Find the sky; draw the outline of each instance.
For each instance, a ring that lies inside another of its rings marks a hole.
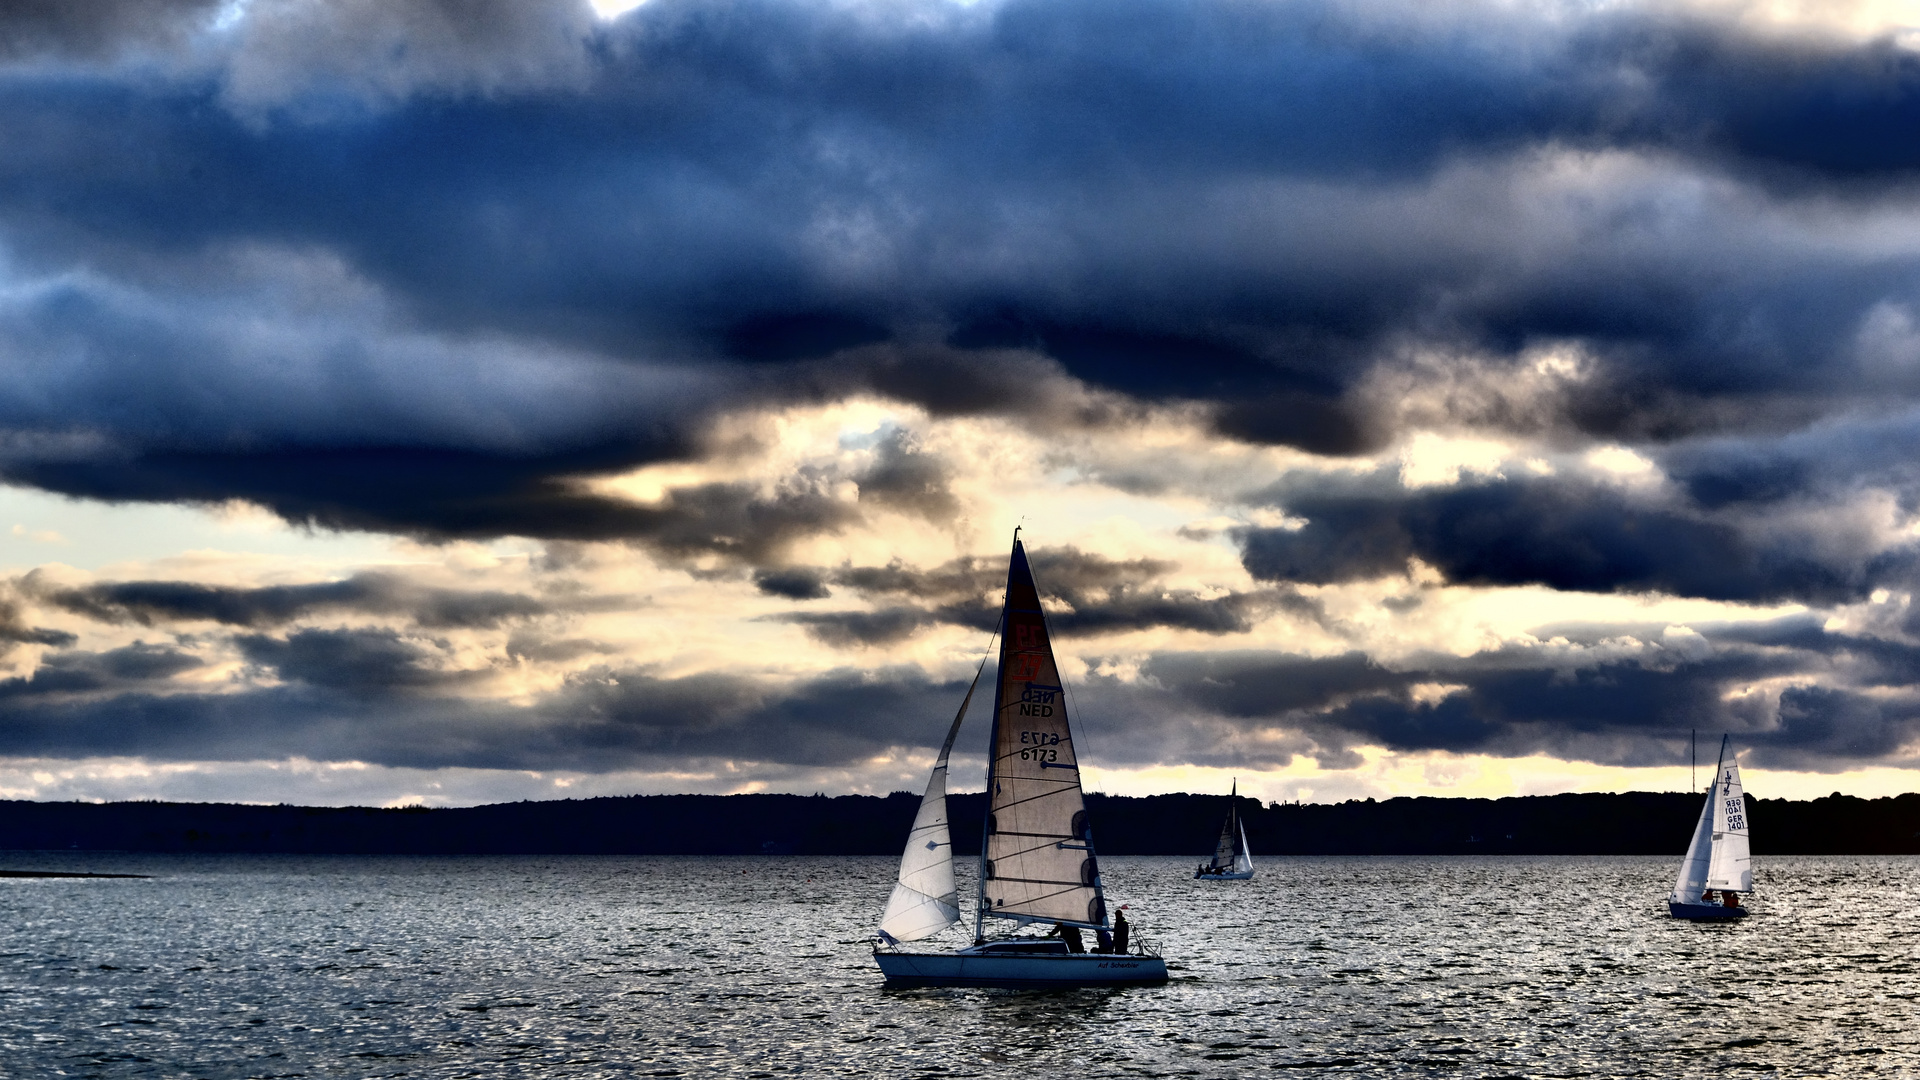
[[[1920,791],[1920,10],[1914,3],[1573,0],[463,0],[22,0],[0,12],[0,797],[445,805],[640,793],[916,791],[993,630],[1013,528],[1022,527],[1068,681],[1090,787],[1120,794],[1238,789],[1269,800],[1688,789],[1691,732],[1709,770],[1725,734],[1760,798]],[[954,787],[979,787],[981,724],[957,748]]]

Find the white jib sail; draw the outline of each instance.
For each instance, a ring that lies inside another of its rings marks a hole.
[[[1244,821],[1239,821],[1239,845],[1234,865],[1234,872],[1240,874],[1251,873],[1253,868],[1244,829]]]
[[[977,671],[937,758],[902,855],[897,882],[889,898],[878,929],[894,941],[912,941],[931,936],[958,921],[959,913],[946,801],[946,782],[949,756],[980,677]]]
[[[1705,888],[1747,893],[1753,891],[1749,835],[1744,795],[1737,762],[1729,762],[1721,769],[1712,794],[1713,814],[1710,863]]]
[[[1710,792],[1704,802],[1685,857],[1676,879],[1671,898],[1680,903],[1699,903],[1706,888],[1712,849],[1711,835],[1713,819],[1713,808],[1717,792]]]

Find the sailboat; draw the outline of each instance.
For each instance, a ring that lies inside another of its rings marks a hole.
[[[988,796],[974,914],[973,944],[945,952],[911,950],[904,944],[934,936],[960,920],[945,795],[948,758],[986,663],[976,674],[938,756],[904,850],[897,879],[880,924],[873,957],[890,985],[1037,987],[1093,986],[1165,982],[1169,975],[1163,958],[1132,937],[1122,913],[1110,919],[1092,836],[1063,690],[1037,588],[1016,528],[999,631],[1000,643],[986,781]],[[1032,926],[1048,928],[1052,934],[987,937],[988,919],[1013,931]],[[1083,929],[1096,935],[1091,950],[1082,942]]]
[[[1746,917],[1748,910],[1739,903],[1739,895],[1753,891],[1749,834],[1743,790],[1737,761],[1726,760],[1730,737],[1724,737],[1715,776],[1669,899],[1670,916],[1694,920],[1728,920]]]
[[[1194,876],[1197,880],[1251,880],[1254,872],[1243,824],[1238,815],[1237,778],[1233,785],[1228,812],[1211,860],[1197,866]]]

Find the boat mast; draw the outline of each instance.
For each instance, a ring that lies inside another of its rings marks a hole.
[[[978,944],[984,942],[984,914],[986,907],[986,873],[989,832],[988,824],[992,820],[993,798],[999,729],[1003,704],[1002,695],[1005,680],[996,674],[993,710],[988,743],[986,785],[983,801],[983,813],[977,871],[976,910],[974,942]],[[1005,629],[1009,593],[1003,591],[1003,606],[998,625],[1001,630]],[[1017,545],[1022,526],[1016,525],[1012,541]]]

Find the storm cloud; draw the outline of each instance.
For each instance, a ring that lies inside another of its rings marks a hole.
[[[1412,7],[1066,0],[884,8],[664,0],[602,24],[577,4],[409,7],[291,2],[254,5],[225,26],[205,6],[107,7],[87,18],[29,4],[3,17],[19,62],[0,86],[0,238],[11,255],[0,350],[28,379],[0,398],[10,480],[92,497],[164,500],[245,498],[324,527],[602,538],[656,531],[650,515],[556,485],[556,478],[699,454],[699,417],[739,401],[876,390],[942,409],[1019,410],[1020,394],[951,395],[953,385],[989,386],[1011,361],[1130,397],[1208,403],[1223,434],[1339,454],[1381,446],[1398,421],[1365,393],[1368,377],[1432,346],[1499,365],[1544,342],[1577,345],[1589,368],[1540,421],[1592,436],[1656,440],[1809,420],[1883,393],[1912,395],[1912,377],[1862,362],[1863,349],[1911,350],[1915,255],[1848,239],[1909,210],[1920,60],[1893,41],[1763,37],[1711,19],[1630,7],[1564,20],[1523,8],[1463,9],[1448,26]],[[938,477],[896,470],[871,475],[873,493],[939,513]],[[625,368],[593,400],[565,364]],[[1815,204],[1836,216],[1830,236],[1788,227]]]
[[[1880,586],[1911,582],[1917,553],[1910,537],[1865,537],[1852,546],[1834,540],[1830,517],[1799,528],[1780,526],[1777,508],[1764,503],[1757,514],[1662,493],[1636,493],[1611,484],[1563,478],[1515,478],[1412,491],[1363,486],[1344,491],[1305,492],[1285,504],[1306,522],[1298,528],[1254,528],[1240,532],[1246,568],[1259,579],[1323,584],[1402,573],[1416,557],[1459,585],[1539,585],[1575,592],[1655,592],[1724,600],[1767,602],[1789,599],[1828,603],[1860,598]]]
[[[205,620],[240,627],[270,627],[318,614],[349,612],[379,615],[403,615],[426,627],[492,627],[507,621],[545,615],[563,605],[511,593],[421,588],[391,573],[364,572],[340,581],[254,588],[223,587],[183,581],[128,581],[40,591],[28,582],[29,592],[39,592],[48,604],[101,622],[148,625]]]
[[[653,0],[606,20],[581,1],[386,4],[368,0],[182,1],[0,7],[0,483],[104,506],[259,507],[308,536],[354,533],[415,547],[375,568],[285,556],[244,566],[233,552],[10,573],[0,605],[0,753],[229,758],[287,754],[423,767],[610,769],[689,759],[855,768],[904,744],[899,717],[950,711],[960,638],[993,630],[1005,575],[998,538],[1024,512],[1056,519],[1028,533],[1053,627],[1093,668],[1082,690],[1116,761],[1352,765],[1360,747],[1648,764],[1685,728],[1723,726],[1779,768],[1841,768],[1913,757],[1920,412],[1920,62],[1910,31],[1779,26],[1727,5],[1171,0]],[[1458,600],[1506,591],[1583,603],[1593,622]],[[476,585],[390,569],[410,559],[471,564]],[[1670,597],[1691,604],[1672,624],[1617,621]]]

